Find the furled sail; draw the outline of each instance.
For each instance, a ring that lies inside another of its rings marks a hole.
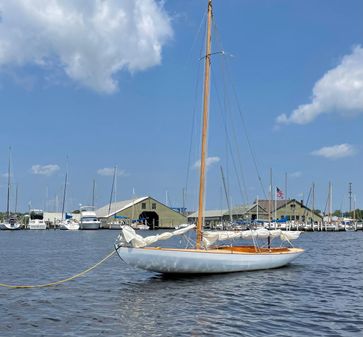
[[[239,238],[246,239],[266,239],[269,237],[272,239],[278,237],[283,241],[287,241],[294,240],[298,238],[301,232],[299,231],[289,231],[273,230],[269,230],[262,228],[257,230],[235,231],[212,231],[214,232],[209,231],[203,233],[203,243],[206,248],[213,244],[217,241],[221,241],[235,239]]]
[[[194,224],[188,226],[184,228],[179,229],[172,232],[165,232],[161,234],[145,237],[141,237],[143,236],[137,234],[133,228],[129,226],[122,226],[122,230],[118,237],[116,242],[116,246],[131,247],[138,248],[145,247],[154,243],[161,240],[167,240],[174,236],[180,235],[184,234],[190,230],[196,227]]]

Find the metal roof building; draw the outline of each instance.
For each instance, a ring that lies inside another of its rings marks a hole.
[[[124,221],[125,223],[138,222],[148,225],[151,229],[164,228],[174,228],[182,224],[187,223],[187,218],[182,214],[149,196],[116,202],[110,205],[106,205],[96,210],[96,214],[102,223],[102,227],[108,227],[107,224],[116,221]]]
[[[322,221],[322,217],[320,215],[313,211],[302,203],[294,199],[287,200],[271,200],[259,200],[251,205],[240,205],[231,209],[231,215],[229,210],[207,210],[204,212],[204,216],[206,224],[215,224],[218,222],[230,221],[230,216],[232,216],[233,220],[248,220],[246,221],[261,220],[268,221],[269,217],[269,207],[270,209],[271,219],[280,219],[285,218],[288,220],[293,220],[305,222],[318,221]],[[194,212],[188,216],[189,222],[195,222],[198,216],[198,212]]]

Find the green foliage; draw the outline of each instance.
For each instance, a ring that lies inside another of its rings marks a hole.
[[[344,213],[340,210],[336,210],[334,211],[333,216],[342,217],[346,217],[358,219],[362,220],[363,218],[363,210],[361,209],[356,209],[354,213],[354,210],[350,212],[344,212]]]
[[[341,217],[342,217],[342,212],[339,210],[335,210],[332,215],[334,216]]]

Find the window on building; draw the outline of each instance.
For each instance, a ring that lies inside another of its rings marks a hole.
[[[146,209],[146,203],[142,203],[141,207],[142,209]]]
[[[152,209],[156,209],[156,203],[152,203]]]

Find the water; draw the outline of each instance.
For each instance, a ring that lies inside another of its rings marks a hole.
[[[85,276],[56,287],[36,289],[12,289],[0,288],[0,336],[133,336],[361,336],[363,328],[363,232],[343,232],[339,233],[305,233],[298,241],[298,246],[305,248],[306,252],[289,266],[274,270],[209,276],[168,278],[154,273],[136,270],[126,265],[115,255],[102,265]],[[112,251],[117,231],[84,231],[74,232],[45,230],[35,231],[0,232],[0,283],[33,284],[50,282],[76,274],[95,263]]]

